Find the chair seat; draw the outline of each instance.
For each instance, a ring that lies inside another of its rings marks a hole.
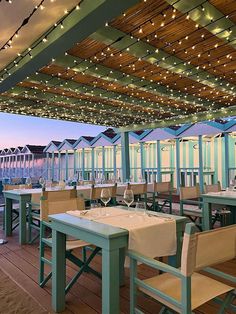
[[[198,208],[187,208],[189,209],[184,209],[184,215],[189,216],[202,217],[202,210]]]
[[[41,221],[40,215],[36,213],[34,215],[34,212],[31,216],[32,219],[35,220]]]
[[[192,297],[191,301],[192,309],[193,310],[215,297],[235,289],[232,287],[215,280],[211,278],[198,273],[193,273],[191,283]],[[179,302],[181,302],[181,279],[167,273],[143,280],[143,282],[175,299]],[[179,313],[182,311],[176,307],[160,297],[144,288],[139,287],[140,290],[165,305]]]
[[[91,244],[86,242],[82,240],[69,240],[67,241],[66,242],[66,249],[67,251],[72,250],[74,249],[83,247],[91,245]],[[46,241],[48,245],[52,246],[52,238],[45,238]]]

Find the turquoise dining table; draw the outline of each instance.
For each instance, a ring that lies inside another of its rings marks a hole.
[[[52,222],[52,307],[55,312],[62,312],[65,308],[65,296],[66,274],[66,261],[65,257],[66,237],[68,235],[85,241],[102,248],[102,313],[106,313],[119,314],[119,288],[124,282],[124,268],[125,252],[128,245],[128,240],[129,232],[124,229],[115,227],[94,221],[66,214],[61,214],[49,215]],[[176,255],[169,258],[169,264],[179,267],[180,263],[182,245],[181,240],[184,228],[187,221],[186,217],[177,216],[158,213],[158,216],[166,216],[176,220],[177,248]]]
[[[14,190],[15,189],[11,190],[3,191],[4,196],[5,200],[4,224],[5,228],[5,236],[11,236],[12,234],[12,215],[13,201],[17,201],[19,204],[19,243],[20,245],[24,244],[28,242],[27,233],[27,203],[31,202],[31,197],[32,193],[37,193],[35,194],[41,193],[42,189],[21,189],[23,190],[18,189]]]
[[[208,230],[212,229],[212,204],[219,204],[223,205],[222,208],[225,204],[227,207],[227,205],[231,207],[232,220],[235,224],[236,222],[236,191],[222,191],[218,192],[210,192],[206,194],[202,194],[201,196],[203,203],[203,230]]]

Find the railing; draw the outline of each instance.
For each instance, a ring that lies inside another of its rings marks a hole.
[[[195,183],[199,183],[199,178],[200,168],[198,167],[189,167],[185,168],[179,168],[179,170],[180,182],[181,186],[193,186],[197,184]],[[215,180],[215,172],[212,168],[208,167],[204,167],[203,170],[203,181],[209,184],[214,184]]]

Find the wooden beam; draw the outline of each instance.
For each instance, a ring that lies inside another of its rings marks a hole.
[[[73,10],[63,21],[63,30],[59,25],[52,30],[47,36],[47,42],[43,41],[45,34],[41,37],[43,38],[37,40],[37,44],[33,44],[31,50],[24,53],[22,59],[13,60],[11,69],[3,76],[4,80],[0,84],[0,92],[4,92],[36,71],[50,62],[52,58],[64,53],[76,43],[81,41],[86,38],[106,23],[120,14],[130,7],[141,1],[139,0],[128,0],[124,1],[106,0],[87,0],[82,2],[80,10]],[[13,65],[15,60],[17,64],[17,67]]]

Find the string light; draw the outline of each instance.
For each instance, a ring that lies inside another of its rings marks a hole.
[[[30,14],[25,18],[21,24],[17,29],[11,36],[2,46],[0,49],[0,51],[6,49],[7,45],[8,47],[10,42],[11,44],[13,39],[15,36],[17,39],[20,30],[26,25],[28,24],[30,20],[37,11],[39,7],[41,10],[43,6],[43,4],[45,1],[46,0],[42,0],[39,5],[39,6],[34,7],[34,8]],[[5,0],[9,3],[12,3],[12,1],[9,1]]]

